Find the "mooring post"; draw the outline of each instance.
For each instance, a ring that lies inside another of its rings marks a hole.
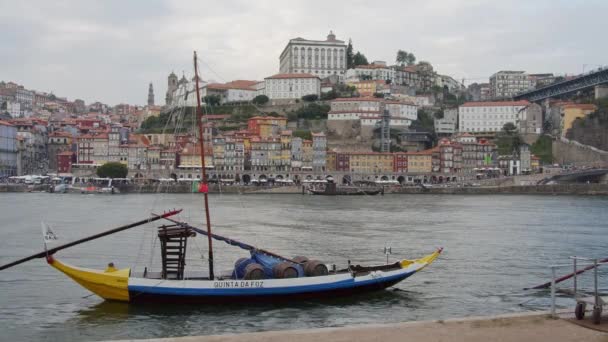
[[[552,273],[551,284],[551,316],[552,318],[556,318],[556,282],[555,283],[556,275],[556,268],[555,266],[551,266]]]

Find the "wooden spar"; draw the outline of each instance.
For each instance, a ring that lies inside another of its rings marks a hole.
[[[161,215],[156,215],[140,221],[119,227],[97,234],[49,249],[43,252],[38,253],[1,266],[0,265],[0,270],[3,270],[36,258],[42,258],[55,253],[60,250],[64,249],[86,242],[119,232],[161,219],[176,215],[182,211],[181,209],[168,212]]]
[[[576,274],[577,275],[589,270],[590,270],[596,267],[595,265],[591,265],[571,273],[563,276],[559,278],[555,279],[555,284],[556,284],[571,278]],[[530,288],[526,288],[523,290],[538,289],[545,289],[550,287],[552,283],[551,281]],[[598,266],[603,263],[607,263],[608,262],[608,258],[598,260]]]
[[[268,255],[287,261],[297,264],[302,264],[294,260],[263,249],[257,248],[237,240],[231,239],[226,238],[226,237],[215,234],[211,234],[209,235],[205,234],[204,230],[193,226],[187,223],[165,217],[164,219],[183,227],[192,229],[202,234],[222,240],[226,242],[229,240],[239,244],[239,245],[246,246],[248,250],[255,250]]]
[[[201,101],[199,86],[199,80],[197,58],[197,54],[194,50],[194,60],[195,82],[197,101],[197,108],[196,112],[198,124],[199,140],[201,152],[201,182],[206,187],[207,191],[204,191],[204,205],[205,211],[208,242],[208,251],[209,273],[209,279],[214,280],[213,259],[213,249],[212,245],[210,217],[208,201],[208,182],[205,167],[205,155],[204,132],[202,120]]]

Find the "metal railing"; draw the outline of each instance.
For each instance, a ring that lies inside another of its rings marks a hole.
[[[573,267],[573,271],[572,275],[573,281],[573,295],[575,300],[579,291],[578,284],[578,275],[592,269],[594,273],[593,290],[595,301],[594,306],[600,306],[600,302],[598,290],[598,271],[599,267],[608,264],[608,262],[601,259],[597,259],[574,256],[571,256],[572,264],[562,264],[550,265],[551,273],[551,283],[550,287],[551,291],[551,315],[553,318],[557,318],[556,309],[556,301],[557,283],[569,279],[569,276],[557,277],[557,268]],[[578,261],[585,261],[588,263],[579,263]],[[579,269],[582,265],[584,268]]]

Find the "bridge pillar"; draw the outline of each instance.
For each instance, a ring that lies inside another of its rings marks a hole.
[[[602,98],[608,97],[608,85],[597,85],[599,86],[595,86],[595,98],[596,100]]]

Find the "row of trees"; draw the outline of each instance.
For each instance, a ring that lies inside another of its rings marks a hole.
[[[396,58],[396,62],[400,64],[401,66],[410,65],[414,65],[416,60],[416,58],[414,54],[413,53],[409,53],[403,50],[398,50]]]
[[[349,38],[349,43],[348,43],[346,52],[347,62],[347,69],[349,69],[353,68],[357,65],[368,65],[369,63],[365,55],[358,51],[355,54],[354,52],[351,38],[350,40]]]

